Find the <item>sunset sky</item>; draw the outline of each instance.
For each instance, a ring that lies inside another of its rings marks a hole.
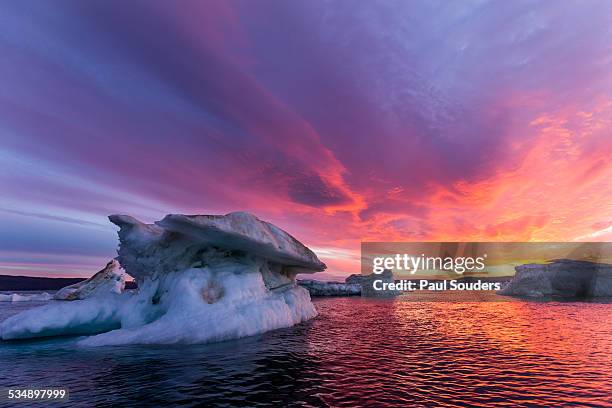
[[[116,254],[116,228],[105,218],[112,213],[127,213],[150,223],[168,213],[222,214],[241,209],[282,227],[317,252],[335,277],[359,272],[360,241],[444,240],[531,241],[612,240],[612,2],[608,1],[304,1],[25,1],[3,2],[0,25],[0,274],[63,276],[90,276]]]

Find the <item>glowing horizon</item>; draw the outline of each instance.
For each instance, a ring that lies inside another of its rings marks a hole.
[[[0,18],[0,72],[4,84],[0,93],[0,223],[0,274],[43,276],[89,276],[116,255],[116,228],[105,219],[111,213],[127,213],[149,223],[169,213],[224,214],[233,211],[248,211],[279,226],[316,251],[328,265],[328,277],[359,273],[360,241],[612,241],[612,4],[603,2],[560,3],[494,2],[367,2],[356,7],[350,2],[182,2],[181,7],[169,2],[91,3],[7,2]]]

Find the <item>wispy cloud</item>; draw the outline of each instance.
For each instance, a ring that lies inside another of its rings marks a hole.
[[[186,1],[181,8],[169,2],[74,2],[61,0],[52,4],[30,1],[6,3],[0,16],[0,167],[0,241],[8,250],[101,257],[113,256],[116,237],[105,217],[114,212],[130,213],[151,222],[169,212],[212,213],[247,210],[282,227],[317,249],[334,270],[356,271],[360,240],[546,240],[605,239],[607,227],[595,226],[612,218],[610,121],[612,117],[612,9],[610,2],[469,2],[423,1],[399,2],[237,1]]]

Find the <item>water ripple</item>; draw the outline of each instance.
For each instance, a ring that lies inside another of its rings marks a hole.
[[[486,302],[477,303],[409,302],[352,298],[334,298],[315,301],[321,316],[305,324],[246,339],[204,346],[137,346],[88,349],[75,347],[75,338],[0,345],[0,386],[52,385],[69,387],[74,406],[134,406],[167,404],[190,406],[289,406],[312,407],[398,406],[481,407],[560,406],[574,404],[589,406],[612,406],[612,323],[609,304],[588,303]]]

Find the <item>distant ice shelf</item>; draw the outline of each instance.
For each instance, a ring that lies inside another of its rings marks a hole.
[[[307,289],[311,296],[357,296],[361,295],[362,289],[361,284],[357,283],[335,282],[330,282],[307,279],[302,279],[297,281],[299,285]]]
[[[505,295],[536,298],[553,297],[579,298],[612,297],[612,265],[600,263],[567,259],[559,259],[541,264],[528,264],[517,266],[515,275],[511,280],[498,294]]]
[[[47,301],[53,298],[49,293],[43,292],[44,293],[28,294],[20,294],[16,293],[8,294],[0,294],[0,302],[16,302],[39,301]]]

